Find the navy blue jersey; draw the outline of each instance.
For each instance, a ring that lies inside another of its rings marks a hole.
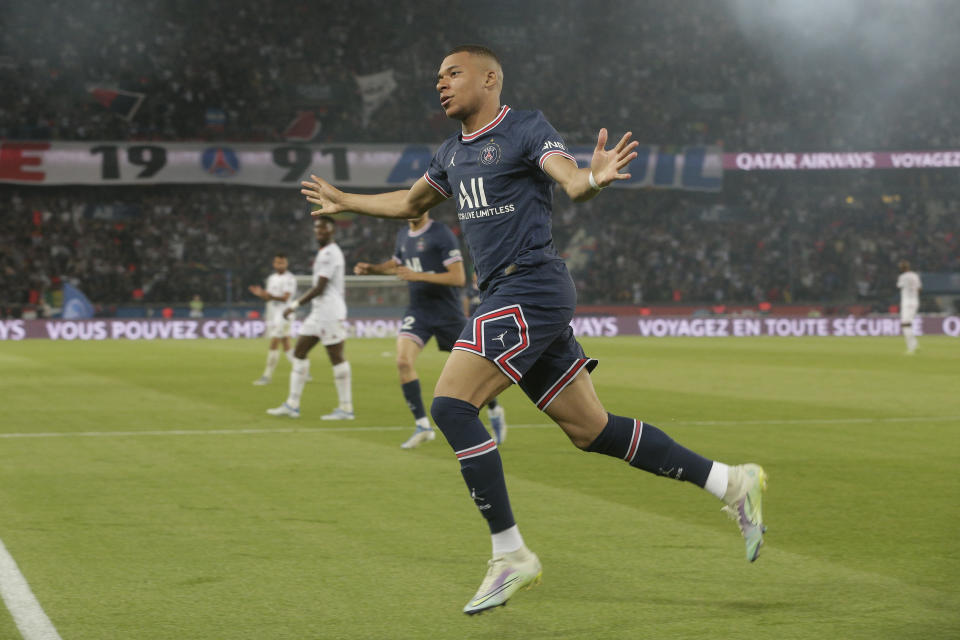
[[[440,222],[430,220],[424,227],[416,231],[411,231],[408,227],[398,231],[394,260],[416,272],[433,273],[443,273],[447,271],[447,266],[462,260],[459,242],[450,229]],[[463,311],[460,300],[460,288],[423,282],[409,282],[410,308],[425,310],[439,318],[450,317],[463,318]]]
[[[427,182],[445,196],[457,198],[459,219],[477,273],[480,287],[485,290],[496,278],[503,276],[510,265],[525,267],[561,260],[552,240],[551,223],[553,181],[543,170],[543,162],[552,155],[561,155],[575,162],[560,136],[540,111],[517,111],[503,105],[496,119],[472,134],[451,136],[439,147],[425,175]]]
[[[482,301],[482,292],[475,284],[471,283],[466,287],[464,294],[468,302],[469,314],[472,316],[477,307],[479,306]]]

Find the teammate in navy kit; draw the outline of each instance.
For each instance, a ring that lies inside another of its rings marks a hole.
[[[569,325],[577,301],[573,283],[553,243],[550,228],[553,182],[558,183],[573,201],[590,200],[615,181],[631,177],[623,172],[636,154],[628,132],[608,151],[606,129],[600,130],[589,168],[579,168],[559,135],[539,111],[521,111],[499,104],[504,72],[491,50],[472,45],[454,48],[441,63],[436,86],[445,115],[461,121],[461,130],[440,145],[425,175],[409,189],[376,195],[345,194],[317,176],[302,185],[308,201],[317,206],[314,215],[351,211],[370,216],[415,218],[450,196],[456,199],[461,224],[485,297],[457,341],[436,385],[431,414],[454,450],[470,494],[491,530],[493,555],[479,590],[463,609],[469,615],[504,604],[518,589],[536,584],[542,571],[539,559],[525,546],[511,511],[499,452],[478,418],[479,406],[516,382],[536,405],[558,424],[578,448],[625,459],[633,467],[698,485],[725,502],[724,510],[736,520],[746,541],[746,558],[756,559],[763,537],[761,497],[767,479],[762,468],[753,464],[730,466],[703,457],[679,445],[654,425],[606,412],[595,392],[589,374],[597,362],[585,356]]]
[[[483,293],[479,288],[477,280],[477,275],[475,269],[471,273],[471,282],[464,291],[463,304],[464,312],[466,317],[471,317],[478,307],[482,300]]]
[[[448,227],[430,218],[429,213],[424,213],[421,217],[409,220],[409,227],[398,231],[395,251],[393,258],[378,264],[360,262],[353,268],[356,275],[396,275],[409,283],[409,304],[403,315],[397,339],[397,365],[403,395],[415,419],[416,430],[400,447],[409,449],[436,438],[426,413],[421,394],[419,377],[414,366],[417,357],[431,337],[435,337],[439,350],[450,351],[464,327],[465,319],[459,300],[459,288],[465,285],[465,275],[459,241]],[[494,398],[488,405],[495,441],[501,444],[507,429],[503,410]]]

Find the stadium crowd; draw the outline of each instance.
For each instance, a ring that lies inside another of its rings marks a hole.
[[[846,184],[797,189],[793,183],[755,175],[738,178],[720,194],[614,189],[595,201],[577,205],[558,195],[554,221],[555,240],[577,282],[581,304],[606,304],[806,302],[823,303],[858,300],[885,309],[895,297],[896,259],[908,258],[922,271],[960,271],[960,232],[954,222],[960,214],[960,192],[954,187],[896,190],[864,173],[853,190]],[[184,302],[197,293],[207,303],[250,301],[245,289],[268,275],[271,252],[286,252],[295,273],[308,273],[315,248],[307,210],[297,192],[229,187],[124,188],[100,189],[68,187],[53,189],[13,189],[8,208],[0,220],[0,290],[5,303],[37,305],[66,278],[99,304]],[[360,260],[383,260],[392,255],[398,221],[344,218],[339,222],[337,236],[349,266]],[[457,228],[450,203],[438,207],[435,216]]]
[[[570,143],[591,143],[600,124],[616,131],[631,129],[641,142],[667,145],[718,144],[729,150],[774,151],[950,148],[960,145],[960,83],[953,81],[960,51],[930,38],[907,55],[877,54],[879,37],[833,33],[824,20],[795,21],[798,33],[786,34],[739,11],[744,3],[691,0],[682,11],[652,0],[613,0],[602,8],[573,0],[471,3],[451,12],[445,0],[404,3],[354,2],[283,0],[270,4],[236,0],[229,11],[188,0],[144,0],[136,4],[10,0],[0,37],[0,139],[280,141],[296,114],[309,110],[319,121],[318,142],[439,142],[457,126],[443,117],[432,82],[441,53],[464,41],[483,41],[502,52],[506,77],[505,102],[518,108],[541,108]],[[596,201],[575,207],[560,196],[554,218],[556,240],[578,282],[581,303],[876,301],[892,300],[896,258],[909,257],[920,271],[960,271],[956,220],[960,207],[955,177],[941,171],[903,179],[852,171],[840,177],[728,175],[721,193],[612,190]],[[313,244],[306,210],[298,192],[225,187],[25,188],[0,184],[0,301],[16,312],[23,305],[37,305],[67,278],[100,304],[185,301],[195,294],[210,303],[242,300],[247,284],[262,281],[271,251],[286,251],[296,272],[307,272]],[[337,236],[349,263],[391,255],[396,222],[342,220]],[[110,111],[91,97],[90,87],[122,89],[145,96],[132,118]],[[859,38],[842,64],[827,64],[841,37]],[[949,0],[936,0],[910,16],[935,15]],[[363,94],[363,81],[376,76],[373,90]],[[455,222],[449,204],[437,217]],[[941,32],[955,34],[950,18],[943,21]]]
[[[682,11],[653,0],[613,0],[601,9],[575,0],[471,3],[452,12],[446,0],[407,3],[355,2],[348,9],[334,0],[282,0],[264,10],[263,2],[236,0],[226,13],[213,4],[181,0],[147,0],[133,4],[119,3],[10,0],[0,38],[0,138],[80,140],[162,139],[278,140],[299,111],[311,111],[320,119],[320,142],[437,142],[453,129],[441,114],[432,82],[442,53],[462,41],[482,41],[502,51],[506,72],[506,102],[517,108],[541,108],[569,142],[591,142],[599,122],[615,130],[631,129],[642,142],[656,144],[720,144],[732,151],[843,150],[956,147],[960,142],[960,117],[952,107],[960,98],[960,84],[953,81],[960,58],[960,48],[931,36],[907,51],[894,46],[895,36],[910,37],[912,25],[924,16],[951,38],[959,25],[948,0],[935,0],[923,8],[905,5],[897,33],[844,29],[843,14],[832,21],[826,6],[790,22],[793,32],[784,32],[772,9],[743,12],[743,3],[691,0]],[[88,91],[94,85],[145,94],[143,104],[129,121],[95,103]],[[360,84],[362,77],[388,72],[365,107]]]

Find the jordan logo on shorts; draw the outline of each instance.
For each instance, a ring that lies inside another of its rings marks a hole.
[[[508,332],[508,330],[504,331],[498,335],[493,337],[492,340],[496,340],[500,341],[501,345],[501,346],[505,347],[505,344],[504,339],[506,335]]]

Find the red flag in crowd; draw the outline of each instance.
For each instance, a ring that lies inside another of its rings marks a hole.
[[[144,99],[146,94],[96,86],[89,86],[87,90],[97,102],[107,109],[123,117],[129,121],[133,118]]]

